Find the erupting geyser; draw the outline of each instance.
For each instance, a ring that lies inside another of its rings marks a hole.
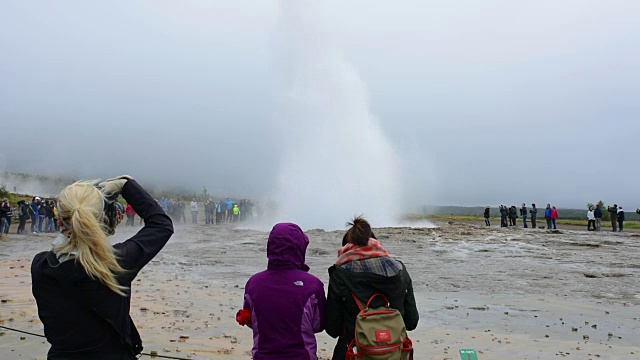
[[[378,121],[370,112],[365,85],[352,65],[345,60],[339,50],[323,35],[312,7],[308,2],[282,1],[282,56],[279,60],[284,67],[284,88],[278,113],[275,120],[282,136],[283,156],[276,201],[278,205],[277,221],[293,221],[306,228],[340,229],[353,215],[362,214],[376,227],[396,225],[402,204],[400,186],[398,180],[401,176],[398,160]]]

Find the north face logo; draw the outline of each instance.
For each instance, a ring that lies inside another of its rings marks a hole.
[[[298,286],[302,286],[305,284],[301,281],[296,281],[295,280],[294,285]]]
[[[377,330],[375,333],[376,341],[379,342],[386,342],[391,341],[391,334],[389,330]]]

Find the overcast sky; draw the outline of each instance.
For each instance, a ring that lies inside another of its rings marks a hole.
[[[562,207],[577,207],[600,199],[639,208],[640,148],[640,1],[551,0],[547,1],[321,1],[296,11],[309,12],[294,25],[282,21],[284,4],[276,1],[2,1],[0,17],[0,170],[96,178],[128,173],[148,183],[206,188],[219,195],[273,196],[284,162],[295,150],[282,144],[287,137],[297,137],[299,145],[314,136],[281,120],[283,95],[299,57],[289,51],[287,34],[309,31],[306,42],[321,41],[338,54],[364,85],[369,112],[395,152],[398,164],[396,184],[403,190],[397,206],[432,204],[468,205],[538,203],[552,203]]]

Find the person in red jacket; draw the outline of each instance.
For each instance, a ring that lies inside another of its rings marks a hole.
[[[127,204],[125,211],[127,218],[126,226],[134,226],[134,218],[136,213],[131,204]]]
[[[556,221],[558,218],[558,212],[555,206],[552,207],[551,216],[551,220],[553,225],[553,229],[557,229],[556,225]]]

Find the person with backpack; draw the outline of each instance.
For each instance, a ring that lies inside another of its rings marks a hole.
[[[58,198],[58,220],[61,224],[61,234],[54,240],[52,250],[39,253],[34,257],[31,267],[32,292],[37,304],[38,315],[44,326],[44,333],[51,346],[48,352],[48,359],[134,360],[142,350],[142,343],[138,332],[129,314],[131,301],[131,286],[140,270],[156,256],[173,234],[172,222],[157,202],[134,180],[126,175],[100,183],[100,189],[90,183],[78,182],[64,188]],[[117,198],[120,193],[145,221],[145,226],[131,238],[121,243],[111,245],[107,237],[117,227],[118,217],[111,221],[104,212],[105,198]]]
[[[46,218],[45,223],[45,232],[54,232],[56,231],[54,210],[55,206],[55,205],[53,200],[49,200],[46,205],[45,208],[45,214]]]
[[[253,360],[317,360],[317,346],[315,334],[324,330],[325,293],[323,283],[316,277],[308,273],[309,268],[305,263],[305,255],[309,240],[300,227],[292,223],[279,223],[274,226],[267,239],[267,255],[268,261],[267,270],[254,274],[248,281],[245,287],[243,308],[236,315],[237,322],[241,325],[247,325],[252,329],[254,342],[252,350]]]
[[[601,231],[601,225],[603,214],[600,204],[597,204],[595,210],[594,209],[595,225],[595,231]]]
[[[21,200],[17,202],[18,207],[19,225],[17,229],[17,234],[23,234],[24,231],[26,227],[26,222],[29,218],[29,207],[24,200]]]
[[[510,226],[516,226],[517,224],[517,220],[516,220],[518,216],[517,215],[518,212],[516,207],[512,205],[509,209],[509,216]]]
[[[388,329],[397,328],[397,322],[371,332],[379,335],[372,339],[356,338],[356,329],[367,325],[362,323],[362,316],[358,315],[367,308],[382,308],[381,313],[391,313],[397,310],[404,325],[398,331],[405,333],[416,328],[419,320],[419,315],[413,291],[411,279],[403,263],[390,257],[388,253],[376,239],[368,222],[363,217],[357,217],[349,223],[350,227],[343,238],[343,246],[338,252],[338,258],[335,264],[328,269],[330,280],[328,290],[325,323],[326,332],[333,338],[338,338],[333,354],[332,360],[341,360],[347,358],[347,351],[353,352],[352,346],[356,346],[362,360],[368,359],[366,349],[370,347],[361,342],[372,342],[372,347],[376,342],[386,347],[390,346],[386,339],[396,339],[399,334]],[[409,341],[406,337],[400,345],[394,342],[393,353],[401,353]],[[390,318],[397,319],[390,314]]]
[[[612,232],[617,232],[617,216],[618,208],[617,204],[612,205],[614,206],[609,206],[607,209],[610,215],[610,219],[612,228]]]
[[[505,205],[500,205],[500,211],[499,209],[501,216],[501,227],[508,227],[507,221],[508,215],[508,210]]]
[[[535,229],[537,226],[536,222],[537,220],[537,209],[535,203],[532,203],[531,206],[532,206],[529,212],[531,216],[531,227]]]
[[[485,226],[490,226],[490,206],[486,206],[484,210],[483,217],[484,215]]]

